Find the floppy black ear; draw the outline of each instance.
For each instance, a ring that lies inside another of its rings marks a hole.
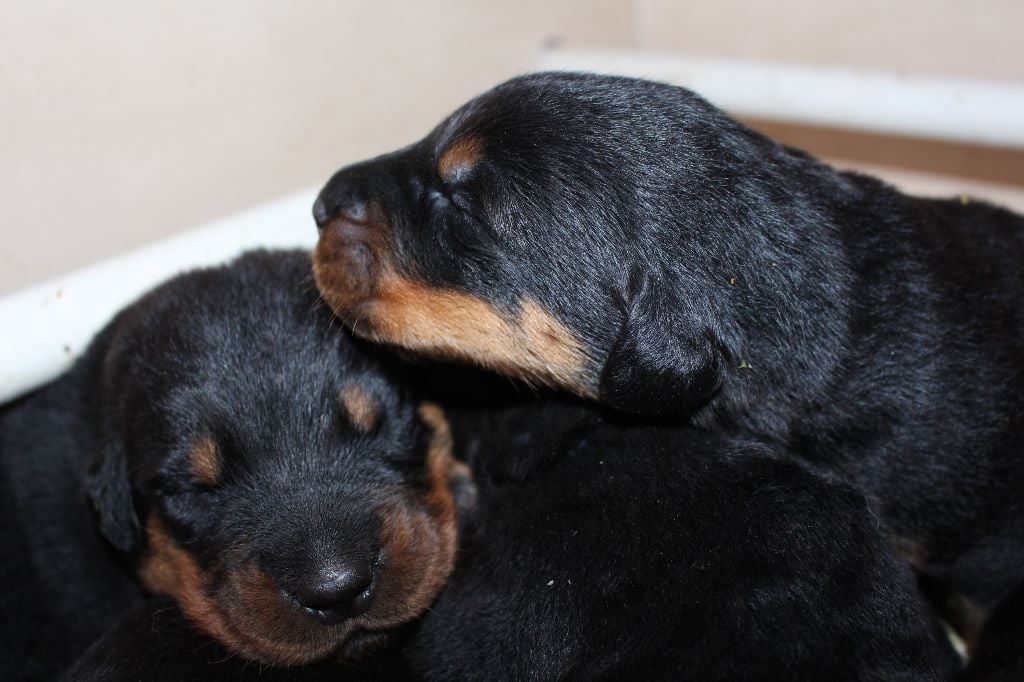
[[[623,302],[624,322],[602,370],[599,384],[600,400],[618,409],[634,413],[671,415],[690,411],[707,402],[719,389],[722,383],[721,360],[709,328],[693,319],[674,298],[659,290],[656,281],[649,275],[633,276],[626,298]]]
[[[95,511],[98,528],[103,536],[117,549],[126,553],[132,553],[138,549],[142,540],[142,532],[134,502],[128,470],[126,453],[121,445],[106,444],[102,449],[102,455],[97,467],[86,478],[86,490]]]

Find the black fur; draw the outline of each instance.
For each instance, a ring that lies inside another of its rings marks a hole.
[[[582,406],[545,402],[516,408],[474,412],[453,420],[461,457],[472,465],[478,489],[477,509],[468,518],[461,559],[449,583],[405,650],[413,668],[430,679],[895,680],[943,679],[955,665],[915,591],[911,572],[891,553],[862,494],[852,486],[815,473],[762,442],[672,426],[644,426]]]
[[[141,592],[117,556],[97,533],[84,483],[96,436],[88,414],[82,414],[82,407],[91,405],[93,398],[80,379],[84,370],[77,367],[74,380],[61,380],[35,394],[4,407],[0,420],[0,513],[3,551],[0,563],[0,678],[11,680],[52,680],[124,610],[141,599]]]
[[[413,512],[424,507],[427,430],[416,416],[411,396],[365,351],[360,350],[320,304],[311,285],[308,254],[252,253],[225,267],[194,272],[165,284],[116,317],[67,375],[0,411],[0,515],[4,519],[0,571],[0,679],[53,679],[131,607],[146,609],[136,576],[155,552],[143,530],[151,518],[159,518],[171,539],[210,579],[198,592],[229,603],[235,592],[252,595],[258,587],[232,584],[232,576],[256,568],[273,583],[232,625],[244,633],[282,639],[310,657],[350,654],[365,642],[360,631],[386,592],[398,592],[381,538],[385,506],[398,504]],[[366,616],[339,617],[304,608],[302,590],[321,579],[319,572],[362,562],[372,571],[372,601]],[[356,383],[373,401],[382,418],[371,430],[355,426],[338,399],[341,388]],[[216,441],[222,463],[215,481],[197,480],[189,462],[190,450],[204,437]]]
[[[401,151],[339,171],[323,189],[314,212],[323,232],[317,265],[325,298],[333,299],[329,273],[349,260],[343,248],[326,249],[367,205],[386,217],[369,227],[383,232],[392,268],[438,291],[458,291],[487,302],[513,322],[526,301],[536,303],[570,331],[586,356],[577,377],[552,382],[631,413],[677,416],[703,428],[766,439],[791,457],[829,470],[865,489],[887,532],[919,573],[969,604],[981,623],[1024,578],[1024,286],[1024,218],[974,199],[933,200],[909,197],[872,178],[835,170],[749,130],[685,89],[640,80],[553,72],[514,79],[469,102],[423,140]],[[437,165],[449,149],[469,138],[480,151],[446,178]],[[357,306],[338,309],[350,324],[373,308],[373,281]],[[516,364],[478,354],[468,359],[518,375]],[[947,616],[972,640],[978,632],[951,612]],[[365,322],[355,331],[389,341]],[[406,329],[406,339],[431,332]]]
[[[892,554],[861,492],[777,455],[769,445],[690,429],[636,426],[616,417],[576,405],[543,402],[518,407],[459,409],[452,420],[461,456],[473,465],[479,493],[472,511],[463,515],[461,558],[449,583],[423,619],[406,627],[402,647],[356,665],[269,669],[230,658],[213,643],[199,639],[174,611],[152,603],[134,613],[86,654],[71,677],[76,680],[325,679],[372,680],[626,679],[665,680],[944,680],[956,663],[918,596],[909,570]]]

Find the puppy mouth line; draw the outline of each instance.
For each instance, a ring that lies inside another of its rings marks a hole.
[[[245,655],[272,665],[308,664],[323,659],[343,646],[360,627],[350,619],[336,624],[315,623],[312,618],[306,617],[304,627],[292,627],[287,630],[295,637],[289,638],[270,632],[260,631],[241,623],[233,610],[218,607],[225,624],[237,640],[228,649],[237,650],[240,645]],[[292,611],[298,615],[296,604]]]

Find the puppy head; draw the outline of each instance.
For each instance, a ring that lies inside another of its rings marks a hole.
[[[149,590],[174,597],[194,624],[238,655],[271,664],[298,664],[341,653],[354,634],[390,629],[414,618],[427,607],[452,569],[456,544],[456,511],[451,485],[466,472],[452,460],[447,425],[437,407],[417,406],[318,306],[308,283],[309,259],[301,254],[260,254],[244,257],[229,267],[189,274],[165,285],[122,314],[98,342],[98,409],[102,426],[103,454],[88,482],[102,533],[121,549],[138,552],[140,579]]]
[[[676,411],[701,405],[719,390],[725,346],[722,298],[730,296],[729,231],[734,229],[721,197],[732,188],[729,163],[740,164],[761,141],[695,96],[682,89],[625,79],[565,74],[544,74],[511,80],[465,105],[423,140],[404,150],[340,170],[324,187],[313,210],[322,235],[314,256],[315,279],[326,300],[358,335],[433,356],[469,361],[505,373],[639,411]],[[707,226],[722,226],[720,234],[708,233]]]

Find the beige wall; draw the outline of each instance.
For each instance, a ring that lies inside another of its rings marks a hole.
[[[740,1],[580,0],[524,0],[517,3],[447,0],[397,2],[228,0],[215,2],[138,3],[125,0],[41,0],[0,5],[0,295],[301,187],[320,184],[337,165],[411,142],[467,97],[528,67],[542,45],[629,47],[870,67],[1024,81],[1019,29],[1024,23],[1024,3],[1014,0],[984,0],[971,4],[949,0]]]
[[[1024,24],[1024,3],[1019,0],[817,0],[701,0],[694,2],[666,0],[636,0],[636,38],[644,47],[757,59],[766,58],[795,62],[1024,82],[1024,51],[1021,28]]]
[[[614,0],[527,1],[495,4],[465,0],[394,2],[307,0],[291,3],[270,0],[179,0],[167,3],[143,3],[126,0],[52,1],[0,3],[0,207],[0,293],[131,248],[167,234],[323,180],[337,165],[414,141],[463,100],[495,82],[526,69],[543,42],[557,36],[569,43],[628,44],[629,6]]]

